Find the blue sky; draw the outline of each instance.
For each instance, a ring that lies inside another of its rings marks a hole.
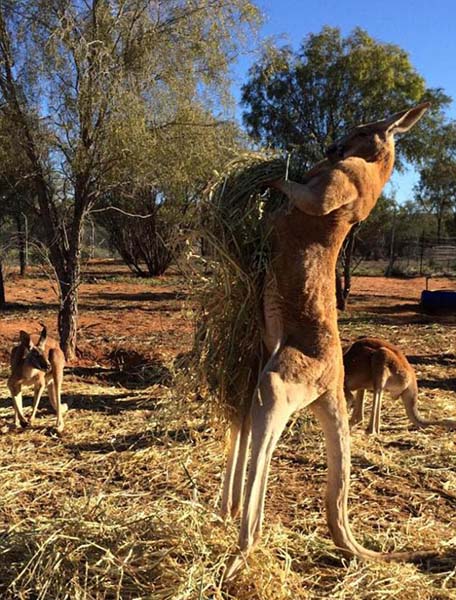
[[[442,87],[449,96],[456,99],[456,0],[436,0],[432,2],[421,0],[315,0],[258,0],[257,3],[265,14],[265,22],[259,34],[259,40],[273,36],[279,44],[291,44],[295,49],[309,32],[319,32],[324,25],[339,27],[345,35],[357,26],[366,29],[370,35],[381,41],[399,45],[408,52],[412,63],[425,80],[429,87]],[[399,201],[403,201],[413,196],[412,188],[417,175],[410,169],[406,174],[393,176],[389,191],[393,188]],[[240,87],[247,77],[247,70],[257,57],[252,47],[252,52],[240,58],[235,70],[234,95],[238,100]],[[456,104],[454,101],[447,114],[456,119]]]

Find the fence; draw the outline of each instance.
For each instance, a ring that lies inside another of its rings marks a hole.
[[[396,246],[393,244],[391,248],[388,269],[392,275],[397,270],[407,274],[425,275],[456,276],[456,238],[428,238],[422,235],[419,239],[403,240]]]

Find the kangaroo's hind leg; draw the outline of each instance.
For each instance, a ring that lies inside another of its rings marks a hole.
[[[361,389],[356,391],[356,393],[353,397],[353,411],[350,420],[350,427],[353,427],[358,424],[363,422],[364,418],[364,408],[365,390]]]
[[[62,405],[61,398],[61,392],[63,377],[63,367],[54,366],[52,367],[53,381],[54,385],[53,390],[55,394],[56,424],[56,428],[58,433],[62,433],[64,429],[64,421],[63,416],[68,408],[69,407],[65,404]]]
[[[35,384],[34,389],[34,395],[32,411],[30,419],[30,425],[34,425],[36,415],[39,405],[41,397],[45,388],[45,382],[43,377],[38,380]]]
[[[354,555],[366,558],[378,559],[378,554],[363,547],[355,538],[350,527],[348,517],[348,500],[351,462],[350,455],[350,435],[346,407],[342,394],[335,391],[323,395],[309,406],[318,419],[322,427],[325,437],[328,469],[326,491],[326,504],[327,520],[333,541],[347,556]]]
[[[381,410],[383,393],[390,373],[387,366],[388,352],[386,349],[382,348],[372,356],[372,372],[373,394],[373,403],[371,416],[367,431],[369,434],[379,434],[381,422]]]
[[[239,551],[228,564],[225,574],[225,580],[231,579],[243,563],[244,558],[259,540],[261,534],[266,488],[272,454],[283,430],[290,416],[299,405],[299,398],[291,396],[285,384],[278,373],[265,371],[262,375],[257,394],[253,400],[251,414],[251,458],[243,507],[239,541]]]
[[[233,419],[230,428],[230,442],[226,469],[223,487],[221,512],[223,517],[231,516],[233,518],[238,515],[242,502],[250,436],[250,410],[242,417],[237,416]]]

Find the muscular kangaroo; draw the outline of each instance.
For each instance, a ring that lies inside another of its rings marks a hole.
[[[449,430],[456,430],[456,420],[427,420],[420,416],[417,407],[418,386],[414,370],[403,353],[397,346],[378,338],[367,337],[356,340],[345,352],[343,357],[345,374],[344,385],[346,398],[353,402],[353,412],[350,421],[351,426],[361,423],[364,417],[364,398],[366,390],[373,390],[373,406],[367,432],[379,434],[380,430],[382,397],[384,391],[390,392],[393,397],[402,399],[408,418],[415,427],[424,428],[433,425],[440,425]]]
[[[66,404],[61,404],[61,390],[65,360],[64,355],[57,341],[47,337],[47,328],[43,326],[40,336],[31,336],[24,331],[20,331],[20,344],[12,348],[10,358],[11,374],[8,380],[7,384],[13,399],[16,426],[26,427],[29,423],[24,415],[22,401],[22,385],[34,385],[33,407],[30,419],[30,425],[34,424],[37,410],[43,391],[47,387],[50,401],[57,415],[56,426],[58,434],[64,431],[64,421],[63,416],[68,408]]]
[[[328,148],[327,158],[312,169],[304,184],[283,180],[274,181],[269,184],[288,196],[290,207],[275,216],[270,280],[264,297],[265,345],[270,357],[263,371],[248,414],[232,421],[231,440],[222,497],[222,514],[234,516],[242,509],[238,551],[227,566],[225,580],[230,579],[242,565],[245,557],[260,539],[268,472],[273,451],[289,418],[296,410],[309,407],[317,417],[323,429],[326,441],[328,469],[326,497],[327,520],[334,543],[347,555],[375,559],[412,559],[412,554],[391,555],[370,551],[357,542],[349,526],[347,505],[350,477],[350,437],[343,383],[344,378],[342,354],[337,323],[335,276],[336,260],[343,241],[353,224],[363,220],[369,215],[392,171],[394,163],[394,136],[407,131],[422,117],[429,104],[422,104],[380,121],[358,126],[337,143]],[[244,482],[250,436],[251,440],[251,459],[244,496]]]

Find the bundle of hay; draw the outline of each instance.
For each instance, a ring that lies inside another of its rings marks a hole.
[[[200,235],[205,249],[204,268],[199,271],[197,298],[199,307],[193,354],[199,388],[205,397],[209,396],[217,408],[222,408],[222,413],[241,412],[250,400],[257,381],[262,362],[262,299],[266,273],[270,262],[271,246],[271,225],[269,215],[283,205],[286,198],[271,189],[264,195],[265,182],[287,176],[287,162],[282,159],[269,157],[263,154],[246,154],[233,161],[222,175],[213,183],[201,208]]]

